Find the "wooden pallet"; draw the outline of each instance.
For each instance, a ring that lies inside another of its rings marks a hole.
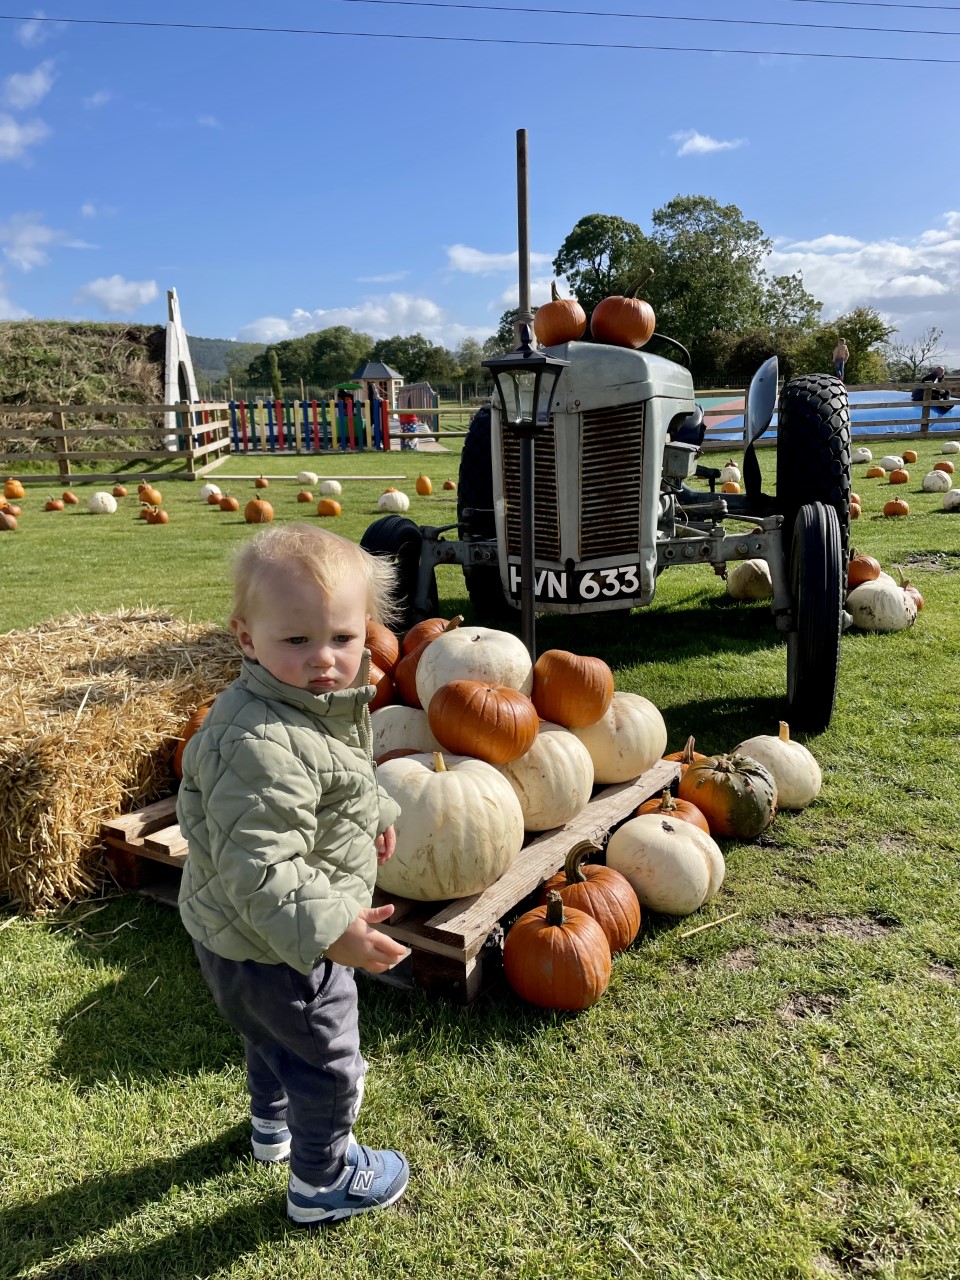
[[[379,928],[410,949],[409,957],[380,979],[392,985],[420,988],[468,1004],[498,975],[502,967],[502,921],[516,913],[547,879],[562,866],[571,847],[585,839],[602,846],[613,829],[632,815],[639,804],[670,786],[681,773],[677,762],[658,761],[651,769],[631,781],[600,789],[571,823],[529,839],[510,869],[482,893],[440,904],[374,894],[375,905],[393,901],[395,915]],[[174,904],[187,847],[175,819],[175,797],[169,797],[103,825],[108,870],[120,884],[161,901]]]

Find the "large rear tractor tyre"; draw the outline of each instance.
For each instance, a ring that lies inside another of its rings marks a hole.
[[[489,406],[482,406],[471,421],[461,455],[457,495],[457,514],[460,538],[464,541],[496,541],[496,530],[494,513],[491,414]],[[469,597],[479,621],[503,621],[512,611],[504,595],[498,565],[463,565],[464,580]]]
[[[851,445],[849,411],[846,390],[840,379],[826,375],[806,375],[786,382],[780,393],[777,432],[776,487],[776,508],[783,516],[784,541],[787,546],[801,506],[821,502],[834,508],[837,516],[843,565],[847,562],[850,546]]]
[[[838,678],[846,572],[846,559],[842,552],[839,525],[834,507],[821,503],[802,505],[795,521],[790,552],[790,582],[794,613],[794,628],[787,636],[787,698],[789,723],[808,732],[819,733],[828,727],[834,707]]]
[[[435,571],[431,571],[428,587],[428,608],[418,607],[414,604],[418,580],[421,548],[423,540],[420,528],[410,519],[397,515],[389,515],[376,520],[365,530],[359,545],[370,553],[394,558],[398,569],[397,592],[398,615],[397,629],[404,632],[419,621],[439,614],[439,602]]]

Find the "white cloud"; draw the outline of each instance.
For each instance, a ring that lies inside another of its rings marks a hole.
[[[492,274],[509,270],[517,271],[519,255],[517,251],[506,253],[490,253],[460,244],[446,247],[448,266],[451,270],[472,274]],[[530,257],[531,266],[547,266],[552,260],[552,255],[548,254],[531,252]]]
[[[0,277],[0,320],[19,320],[27,318],[29,313],[18,306],[9,298],[4,281]]]
[[[54,64],[52,60],[47,60],[39,64],[32,72],[12,74],[4,79],[2,96],[5,104],[16,110],[28,109],[38,104],[50,91],[54,78],[53,68]]]
[[[829,234],[810,240],[777,240],[766,266],[772,274],[792,274],[801,270],[806,288],[825,304],[826,319],[863,305],[873,307],[906,338],[932,324],[942,329],[949,360],[960,360],[960,212],[948,211],[938,221],[943,225],[924,230],[910,240],[880,240],[867,242],[841,234]]]
[[[694,130],[671,133],[671,140],[681,144],[676,153],[678,157],[707,154],[737,149],[746,144],[747,139],[718,140]]]
[[[49,39],[63,29],[65,24],[45,19],[45,13],[41,10],[35,10],[35,16],[16,27],[15,36],[18,42],[25,48],[35,48],[43,44]]]
[[[378,338],[419,333],[432,342],[454,347],[466,337],[487,337],[490,328],[464,325],[448,316],[438,304],[429,299],[401,293],[391,293],[384,296],[367,299],[355,306],[313,310],[295,309],[289,317],[263,316],[243,326],[236,336],[241,341],[277,342],[339,325],[344,325]]]
[[[355,278],[358,283],[392,283],[400,281],[406,278],[410,273],[406,270],[378,275],[364,276]]]
[[[112,100],[113,94],[108,90],[97,90],[92,94],[82,99],[83,106],[87,109],[97,109],[106,105]]]
[[[222,127],[218,118],[212,115],[202,115],[197,118],[197,123],[203,127],[218,129]]]
[[[56,246],[84,249],[94,247],[74,237],[68,232],[45,226],[40,214],[29,212],[13,215],[4,223],[0,223],[0,243],[5,257],[24,272],[49,264],[49,250]]]
[[[20,123],[7,113],[0,113],[0,161],[19,158],[27,148],[47,138],[50,133],[48,126],[40,120],[36,120]]]
[[[77,303],[92,302],[103,312],[110,315],[129,315],[158,296],[159,291],[156,281],[128,281],[118,273],[110,277],[99,278],[89,282],[76,292],[74,299]]]
[[[102,204],[98,204],[92,201],[85,201],[80,208],[80,212],[83,217],[91,219],[113,216],[117,213],[117,209],[113,206]]]
[[[531,278],[530,285],[530,298],[532,307],[537,307],[550,301],[551,297],[550,285],[554,277],[548,276]],[[503,291],[500,295],[497,304],[499,311],[519,306],[519,283]],[[558,290],[565,296],[567,285],[561,277],[557,282]]]

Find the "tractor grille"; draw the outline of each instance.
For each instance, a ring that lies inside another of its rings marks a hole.
[[[644,402],[584,411],[582,415],[582,444],[580,520],[580,558],[584,560],[623,553],[636,553],[639,545],[644,411]]]
[[[535,439],[534,448],[535,525],[535,548],[537,557],[557,561],[560,557],[560,541],[556,467],[555,424],[551,417],[548,427]],[[521,539],[520,526],[520,442],[514,434],[504,431],[502,435],[502,454],[508,554],[519,556]]]

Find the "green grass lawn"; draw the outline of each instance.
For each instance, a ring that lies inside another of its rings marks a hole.
[[[950,1280],[960,1274],[960,827],[957,671],[960,654],[960,520],[918,485],[940,448],[925,441],[906,490],[912,515],[900,521],[878,515],[891,488],[854,471],[865,514],[853,527],[855,546],[905,570],[927,598],[915,629],[900,634],[844,636],[837,711],[829,731],[809,741],[825,772],[821,798],[801,814],[782,814],[755,843],[724,842],[728,880],[708,909],[685,921],[648,917],[637,945],[616,959],[611,987],[596,1007],[576,1017],[535,1011],[498,986],[467,1009],[361,980],[361,1032],[371,1070],[358,1134],[364,1142],[401,1146],[412,1161],[411,1188],[396,1209],[313,1234],[286,1225],[283,1172],[250,1163],[240,1046],[216,1015],[175,912],[137,897],[104,897],[35,921],[0,915],[0,1091],[4,1112],[0,1182],[0,1275],[38,1280],[384,1277],[466,1280],[643,1277],[671,1280],[787,1280],[826,1277]],[[664,711],[673,750],[692,732],[708,752],[774,729],[782,710],[787,656],[765,606],[733,604],[708,568],[664,573],[653,605],[628,617],[538,620],[538,645],[599,653],[615,667],[617,686],[647,695]],[[171,524],[147,528],[129,497],[116,517],[38,511],[46,492],[30,489],[18,533],[2,536],[2,629],[32,625],[70,609],[103,610],[144,602],[222,621],[228,608],[225,558],[252,528],[199,502],[197,485],[171,481],[162,486]],[[405,454],[269,461],[269,475],[304,466],[330,475],[375,474],[379,480],[344,481],[343,516],[330,527],[359,539],[387,482],[411,493],[411,517],[430,525],[452,521],[457,454]],[[229,459],[221,471],[247,478],[220,485],[246,501],[262,461]],[[458,569],[439,573],[444,611],[470,612]],[[281,520],[299,518],[295,483],[274,481],[267,493]],[[433,478],[434,496],[417,499],[412,485],[420,468]],[[735,919],[687,938],[687,930],[735,912]]]

